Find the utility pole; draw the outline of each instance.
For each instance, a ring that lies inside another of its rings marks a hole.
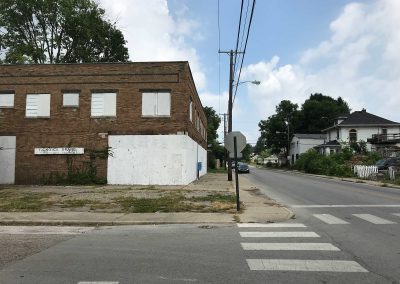
[[[227,113],[222,113],[224,114],[220,114],[218,115],[223,116],[224,124],[224,141],[225,143],[225,138],[227,133],[226,122]],[[224,170],[228,169],[227,168],[227,163],[228,153],[225,147],[224,148]]]
[[[232,122],[233,96],[233,89],[234,73],[233,68],[234,70],[234,64],[233,59],[234,55],[244,52],[240,52],[231,50],[229,51],[219,51],[219,53],[225,53],[229,54],[230,58],[229,89],[228,111],[228,133],[232,132]],[[232,181],[232,164],[231,159],[232,158],[228,157],[228,181]]]

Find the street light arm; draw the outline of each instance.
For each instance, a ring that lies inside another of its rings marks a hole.
[[[260,85],[261,83],[260,81],[256,80],[250,80],[246,81],[243,81],[232,85],[234,86],[238,86],[245,83],[251,83],[256,85]]]

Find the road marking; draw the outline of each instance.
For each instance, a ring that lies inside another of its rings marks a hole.
[[[388,205],[361,205],[351,204],[349,205],[289,205],[290,207],[295,208],[364,208],[362,207],[369,208],[377,208],[381,207],[385,208],[386,207],[391,208],[396,207],[400,207],[400,204]]]
[[[85,233],[94,229],[93,227],[83,227],[61,226],[0,226],[0,234],[21,234],[44,235],[76,235]]]
[[[352,214],[352,215],[374,224],[395,224],[397,223],[381,218],[371,214]]]
[[[298,228],[303,227],[301,228],[307,227],[303,224],[297,223],[270,223],[266,224],[262,223],[237,223],[237,226],[240,228],[283,228]]]
[[[119,282],[107,281],[82,281],[78,282],[78,284],[119,284]]]
[[[243,250],[269,250],[276,251],[274,250],[307,251],[340,251],[340,249],[336,247],[329,243],[241,243]]]
[[[329,214],[313,214],[313,216],[328,224],[348,224],[350,223],[346,221]]]
[[[240,232],[241,237],[251,237],[264,238],[262,237],[271,238],[278,238],[289,237],[287,238],[294,237],[300,238],[303,237],[320,237],[319,235],[314,232]]]
[[[356,262],[352,261],[330,260],[308,260],[286,259],[247,259],[248,267],[249,265],[250,270],[261,270],[284,271],[305,271],[338,272],[369,272]]]
[[[393,215],[400,217],[400,213],[393,213]]]

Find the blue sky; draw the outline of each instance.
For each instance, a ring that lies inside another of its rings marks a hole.
[[[257,0],[241,80],[260,80],[262,85],[244,84],[240,86],[235,103],[233,129],[243,132],[251,143],[255,143],[259,135],[257,123],[273,114],[276,105],[283,99],[288,99],[300,105],[311,93],[318,92],[335,97],[342,96],[354,111],[365,107],[370,112],[399,122],[400,88],[400,36],[397,30],[400,25],[400,0],[375,0],[359,1],[337,0]],[[229,56],[218,54],[218,0],[101,0],[100,4],[104,7],[111,19],[118,19],[118,25],[128,41],[131,60],[136,61],[185,60],[189,61],[203,105],[212,106],[218,112],[226,112],[227,102]],[[221,51],[235,48],[241,0],[220,0]]]

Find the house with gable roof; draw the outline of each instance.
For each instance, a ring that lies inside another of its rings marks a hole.
[[[364,108],[360,111],[356,111],[348,115],[341,116],[336,119],[334,125],[321,131],[326,135],[326,142],[315,147],[321,154],[327,155],[338,152],[342,146],[350,145],[353,142],[367,142],[367,151],[383,149],[388,147],[395,148],[400,146],[400,123],[383,118],[367,112]]]

